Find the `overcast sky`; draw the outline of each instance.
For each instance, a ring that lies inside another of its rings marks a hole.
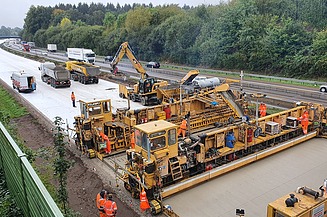
[[[24,23],[24,19],[31,5],[37,6],[38,5],[49,6],[53,6],[59,3],[67,4],[68,3],[77,5],[80,2],[84,2],[89,4],[92,2],[96,3],[100,2],[101,3],[106,4],[110,1],[100,0],[63,0],[59,1],[45,0],[6,0],[6,4],[1,4],[0,11],[0,26],[10,27],[15,28],[13,27],[18,27],[22,28]],[[115,5],[119,2],[120,5],[138,3],[143,4],[149,4],[150,2],[154,5],[173,4],[178,4],[182,7],[184,5],[195,6],[203,4],[207,5],[210,4],[214,5],[218,4],[221,0],[151,0],[121,0],[119,1],[114,0],[109,2],[113,3]]]

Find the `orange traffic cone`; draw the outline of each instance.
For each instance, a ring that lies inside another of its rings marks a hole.
[[[142,191],[140,195],[140,208],[143,212],[144,211],[150,208],[147,197],[146,198],[146,193],[143,188]]]

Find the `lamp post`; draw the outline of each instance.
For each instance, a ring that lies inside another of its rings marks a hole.
[[[258,128],[258,99],[261,98],[265,98],[266,96],[266,94],[258,93],[254,94],[251,94],[252,99],[253,98],[256,98],[256,125]]]
[[[240,73],[240,90],[242,95],[243,93],[243,87],[242,83],[244,75],[243,69]]]

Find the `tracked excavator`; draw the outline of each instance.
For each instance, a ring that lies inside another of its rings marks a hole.
[[[159,80],[155,78],[150,78],[140,63],[135,56],[133,51],[129,45],[127,41],[121,44],[112,61],[110,64],[112,68],[112,72],[114,73],[118,72],[117,65],[123,57],[125,55],[126,55],[138,73],[140,73],[140,78],[136,84],[134,85],[133,89],[131,89],[121,84],[120,83],[119,90],[119,96],[123,98],[128,98],[134,102],[141,102],[142,105],[156,105],[161,103],[157,96],[157,91],[155,90],[159,87],[168,85],[168,81]]]

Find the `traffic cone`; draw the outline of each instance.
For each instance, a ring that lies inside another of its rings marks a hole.
[[[142,191],[140,195],[140,208],[143,212],[144,211],[150,208],[150,206],[148,200],[146,196],[146,193],[143,188]]]

